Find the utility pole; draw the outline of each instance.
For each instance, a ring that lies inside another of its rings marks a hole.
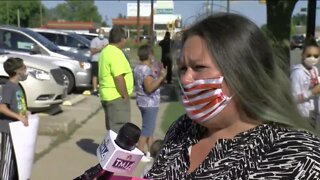
[[[230,0],[227,0],[227,7],[226,10],[228,14],[230,11]]]
[[[17,10],[17,17],[18,27],[20,27],[20,12],[18,8]]]
[[[9,11],[8,7],[8,3],[10,2],[6,1],[6,18],[7,16],[6,21],[7,26],[9,23],[9,12],[7,11]]]
[[[137,0],[137,43],[141,42],[140,41],[140,0]]]
[[[316,15],[317,1],[315,0],[308,0],[307,17],[307,23],[306,38],[315,37],[315,23]]]
[[[40,22],[41,28],[43,25],[43,21],[42,8],[42,3],[40,3]]]
[[[153,47],[154,43],[154,24],[153,26],[154,22],[154,0],[151,0],[151,7],[150,22],[149,34],[150,40],[150,46]]]
[[[205,8],[206,14],[209,14],[210,10],[210,4],[209,0],[206,0],[205,4]]]

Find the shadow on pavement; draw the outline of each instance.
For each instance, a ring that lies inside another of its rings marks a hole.
[[[86,152],[94,155],[95,157],[96,155],[96,151],[99,145],[100,144],[94,143],[94,140],[90,139],[80,139],[80,140],[75,143],[80,147],[80,148]]]

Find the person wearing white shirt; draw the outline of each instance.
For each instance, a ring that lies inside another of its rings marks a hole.
[[[100,53],[104,47],[108,45],[109,43],[108,39],[105,38],[105,33],[104,29],[100,28],[98,31],[99,36],[95,38],[91,41],[90,48],[91,55],[92,73],[92,94],[97,95],[98,93],[98,82],[97,78],[98,74],[98,62]]]
[[[320,50],[318,45],[315,40],[309,40],[305,45],[302,52],[302,62],[292,67],[290,76],[291,80],[291,86],[294,97],[297,103],[297,106],[302,116],[310,120],[311,124],[314,126],[320,126],[319,105],[320,83],[318,76],[319,76],[318,69],[315,65],[317,64],[319,60]]]

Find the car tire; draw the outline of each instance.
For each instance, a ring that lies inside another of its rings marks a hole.
[[[74,89],[75,85],[75,80],[73,76],[70,72],[71,71],[65,70],[67,69],[62,69],[63,72],[65,76],[67,84],[67,91],[69,95]]]

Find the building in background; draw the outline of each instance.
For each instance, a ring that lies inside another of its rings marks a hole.
[[[75,21],[77,22],[63,21],[49,21],[44,25],[38,28],[49,29],[51,29],[69,31],[73,31],[86,33],[90,33],[95,32],[98,27],[98,26],[96,23],[92,22],[83,22]]]
[[[154,2],[154,10],[153,23],[151,26],[151,3],[140,3],[140,18],[139,23],[140,27],[146,26],[153,29],[155,35],[156,41],[162,40],[166,31],[170,31],[173,36],[176,32],[181,31],[181,14],[174,14],[174,3],[172,0],[168,1],[161,1],[163,0]],[[119,26],[137,26],[137,2],[133,3],[127,3],[127,13],[125,18],[112,18],[112,25],[114,26],[118,25]],[[127,30],[130,32],[133,32],[137,30],[132,28]],[[147,34],[141,34],[142,36]]]
[[[181,15],[179,14],[174,14],[174,2],[172,1],[156,1],[155,5],[154,18],[154,31],[156,32],[157,40],[157,41],[162,40],[164,36],[166,31],[168,31],[173,35],[177,32],[181,31]]]

